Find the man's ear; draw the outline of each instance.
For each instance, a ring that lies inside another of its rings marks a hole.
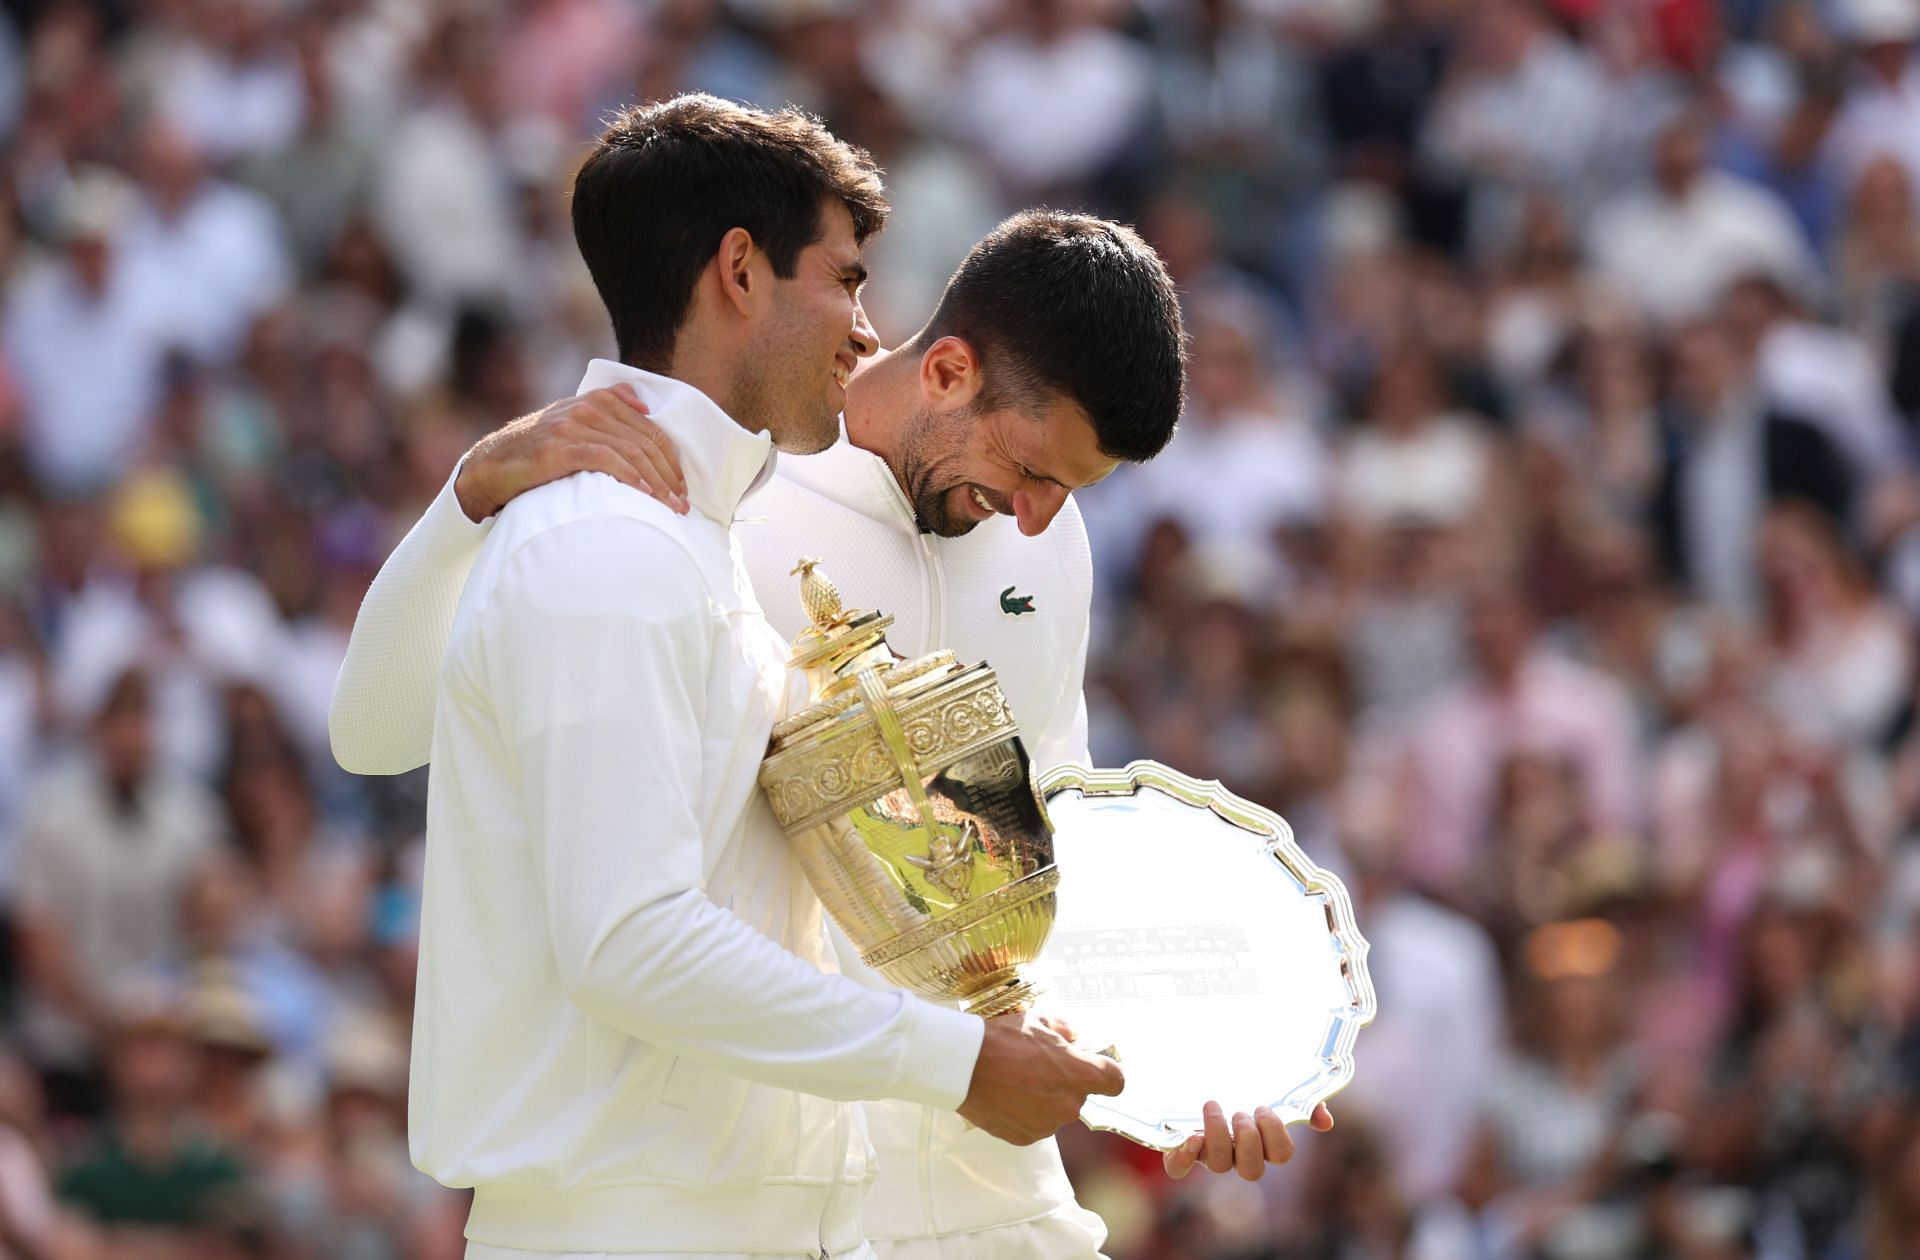
[[[762,277],[756,275],[754,264],[760,253],[746,228],[736,227],[729,230],[722,238],[714,259],[722,303],[744,317],[751,317],[764,295]]]
[[[922,353],[919,365],[919,382],[923,395],[929,402],[942,409],[959,409],[971,404],[981,393],[983,386],[980,356],[968,342],[956,336],[946,336],[937,340]]]

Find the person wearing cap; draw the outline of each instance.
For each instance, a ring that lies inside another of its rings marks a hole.
[[[261,1085],[263,1069],[273,1060],[274,1046],[267,1033],[263,1006],[241,983],[239,977],[216,965],[200,976],[184,1000],[181,1018],[185,1034],[199,1049],[202,1061],[195,1110],[210,1132],[235,1151],[251,1151],[266,1135]]]
[[[60,1196],[100,1224],[122,1231],[157,1231],[174,1237],[208,1225],[243,1187],[243,1169],[235,1156],[194,1126],[191,1104],[202,1064],[185,1010],[175,995],[150,988],[134,988],[117,995],[110,1009],[109,1079],[113,1101],[112,1117],[82,1156],[65,1170],[59,1181]]]

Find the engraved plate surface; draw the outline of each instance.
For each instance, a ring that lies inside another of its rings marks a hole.
[[[1128,1079],[1122,1096],[1090,1099],[1081,1117],[1089,1125],[1164,1151],[1202,1128],[1202,1104],[1218,1099],[1229,1114],[1267,1104],[1287,1123],[1303,1119],[1352,1078],[1355,1034],[1374,1015],[1375,1001],[1348,895],[1337,879],[1305,858],[1282,819],[1219,788],[1150,762],[1137,762],[1120,771],[1059,766],[1036,783],[1055,827],[1055,854],[1062,873],[1052,937],[1029,974],[1041,991],[1035,1011],[1066,1018],[1082,1044],[1114,1047]]]

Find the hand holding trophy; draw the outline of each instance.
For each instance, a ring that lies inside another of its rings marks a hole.
[[[796,637],[791,664],[807,683],[807,707],[775,727],[760,779],[814,890],[868,965],[902,988],[990,1017],[1029,1009],[1044,985],[1043,1016],[1095,1046],[1114,1046],[1125,1068],[1124,1090],[1092,1090],[1080,1118],[1166,1152],[1205,1130],[1202,1101],[1218,1098],[1231,1112],[1269,1107],[1279,1124],[1303,1119],[1351,1077],[1353,1037],[1375,1010],[1364,950],[1344,887],[1303,855],[1282,819],[1219,788],[1145,761],[1114,772],[1058,766],[1035,778],[1010,708],[987,664],[961,665],[949,651],[897,661],[883,637],[891,617],[843,606],[838,592],[810,560],[796,568],[811,626]]]

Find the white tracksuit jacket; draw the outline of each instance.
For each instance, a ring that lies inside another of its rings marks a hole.
[[[965,1099],[985,1025],[977,1017],[835,975],[821,911],[756,783],[763,746],[787,694],[784,644],[762,617],[728,527],[741,499],[774,462],[769,439],[745,432],[694,387],[633,370],[597,364],[585,387],[630,379],[681,451],[694,510],[684,518],[600,473],[568,477],[519,497],[500,514],[473,562],[447,639],[436,700],[408,1132],[415,1163],[445,1184],[475,1188],[468,1238],[495,1247],[559,1252],[848,1254],[863,1245],[859,1214],[871,1152],[857,1100],[889,1098],[952,1109]]]
[[[1071,499],[1041,537],[1025,538],[1010,517],[991,518],[960,539],[919,534],[907,502],[885,462],[843,440],[820,455],[778,458],[774,474],[741,502],[733,531],[760,604],[772,626],[788,640],[805,624],[791,570],[801,555],[818,557],[850,606],[878,608],[894,616],[891,646],[908,656],[948,647],[963,661],[985,660],[994,665],[1037,767],[1087,759],[1083,684],[1092,578],[1085,528]],[[883,1100],[864,1105],[879,1169],[859,1215],[867,1235],[886,1260],[1083,1260],[1096,1255],[1106,1233],[1098,1218],[1077,1206],[1052,1140],[1021,1149],[967,1128],[949,1109]],[[398,773],[417,767],[434,754],[434,690],[455,608],[475,558],[499,520],[474,525],[462,513],[450,483],[380,571],[359,613],[329,715],[333,748],[343,767],[358,773]],[[618,366],[597,361],[582,390],[613,383]],[[837,941],[844,970],[861,972],[851,947]]]

